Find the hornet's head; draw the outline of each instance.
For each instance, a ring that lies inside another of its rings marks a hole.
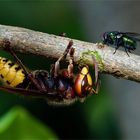
[[[88,66],[84,66],[81,70],[77,77],[75,81],[75,85],[73,86],[75,86],[75,90],[78,95],[78,96],[83,97],[87,96],[90,92],[91,94],[92,86],[92,80],[91,75],[90,75]]]

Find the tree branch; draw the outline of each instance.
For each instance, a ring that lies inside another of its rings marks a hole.
[[[22,53],[30,53],[47,57],[59,58],[61,56],[65,49],[70,39],[71,38],[62,37],[45,33],[38,32],[23,28],[8,26],[0,25],[0,46],[2,46],[3,40],[7,39],[8,40],[10,41],[12,46],[15,50],[16,51],[18,51]],[[97,51],[100,56],[101,56],[104,66],[103,73],[107,73],[117,77],[122,77],[120,78],[128,79],[133,81],[140,82],[140,56],[139,56],[132,54],[131,54],[129,58],[128,55],[123,51],[118,50],[115,55],[114,53],[113,55],[114,49],[114,48],[109,47],[105,45],[105,46],[101,48],[98,44],[90,43],[78,40],[72,39],[74,43],[73,47],[75,48],[75,61],[78,61],[82,53],[88,51],[86,50]],[[93,62],[92,59],[89,59],[89,63],[93,66]]]

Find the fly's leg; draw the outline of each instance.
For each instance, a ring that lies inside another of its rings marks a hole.
[[[116,46],[115,49],[115,51],[113,53],[114,55],[120,46]]]
[[[130,46],[129,47],[125,41],[124,44],[125,51],[128,56],[129,57],[130,57],[128,53],[129,51],[131,53],[129,48]]]
[[[114,45],[115,45],[115,50],[113,54],[115,54],[118,49],[121,45],[120,45],[122,41],[121,38],[122,36],[121,35],[117,35],[116,41]]]
[[[54,77],[57,77],[60,69],[60,61],[65,58],[66,58],[66,57],[70,50],[73,44],[73,41],[72,40],[68,42],[70,43],[67,45],[67,47],[64,52],[62,56],[55,62],[54,71]]]
[[[126,47],[125,46],[125,51],[128,56],[129,57],[130,57],[128,53],[129,49],[128,52]]]
[[[128,49],[128,52],[131,53],[130,49]]]

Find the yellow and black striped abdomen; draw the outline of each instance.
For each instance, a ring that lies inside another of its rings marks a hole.
[[[12,62],[12,61],[5,59],[7,58],[0,57],[0,75],[2,79],[2,81],[12,87],[15,87],[19,85],[20,84],[22,84],[25,78],[25,75],[22,69],[18,64]]]

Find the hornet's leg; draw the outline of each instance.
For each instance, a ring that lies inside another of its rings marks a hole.
[[[73,44],[73,41],[72,40],[68,42],[70,43],[67,45],[67,47],[64,52],[62,56],[55,62],[54,71],[54,75],[56,78],[60,69],[60,62],[64,57],[65,59],[70,50]]]
[[[74,64],[73,66],[74,60],[74,50],[75,52],[74,48],[71,48],[69,53],[70,55],[68,69],[67,68],[68,72],[68,76],[71,77],[73,76],[73,70]]]
[[[69,52],[69,63],[67,69],[68,70],[63,70],[63,73],[62,73],[64,77],[65,77],[70,80],[73,80],[73,74],[74,60],[74,51],[75,51],[73,47],[72,47]],[[65,92],[65,98],[70,99],[74,98],[75,96],[74,92],[73,87],[74,86],[70,85],[69,86]],[[72,83],[71,81],[70,83]]]
[[[53,64],[51,64],[50,69],[50,73],[51,77],[54,77],[54,73],[55,65]]]
[[[9,51],[11,55],[12,55],[19,65],[23,70],[25,73],[26,74],[28,75],[28,72],[23,64],[17,56],[13,49],[11,47],[10,41],[6,40],[3,41],[4,50],[8,51],[8,53]]]
[[[42,89],[38,82],[33,76],[33,74],[28,72],[23,64],[14,51],[11,47],[10,41],[6,40],[3,41],[4,50],[8,51],[8,53],[9,51],[11,55],[12,55],[19,65],[23,70],[26,76],[30,77],[29,78],[36,87],[41,91],[42,91]]]
[[[96,94],[97,94],[99,90],[100,84],[99,71],[97,62],[94,56],[92,56],[94,65],[95,73],[95,79],[94,83],[95,89],[92,88],[91,92],[95,93]]]
[[[6,91],[9,92],[16,94],[23,95],[24,96],[37,98],[41,98],[45,99],[47,97],[49,99],[55,99],[56,98],[58,100],[62,100],[63,98],[62,94],[58,94],[57,92],[51,92],[46,94],[45,92],[42,92],[38,90],[27,89],[19,88],[15,88],[7,86],[0,86],[0,90]]]
[[[95,72],[95,82],[94,80],[95,86],[98,80],[98,76],[99,78],[98,74],[99,68],[98,70],[98,65],[94,56],[92,56],[94,66]]]
[[[101,82],[99,78],[95,86],[95,89],[92,88],[91,93],[92,94],[93,93],[98,94],[100,88]]]

